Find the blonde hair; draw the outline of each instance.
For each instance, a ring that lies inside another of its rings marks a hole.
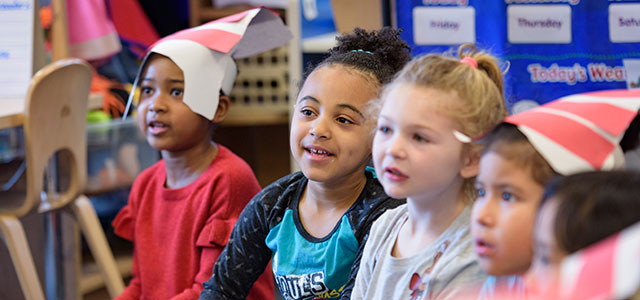
[[[458,50],[458,58],[448,55],[429,54],[412,60],[396,75],[391,83],[383,88],[383,96],[397,84],[407,84],[449,92],[454,92],[462,102],[455,104],[455,108],[442,111],[456,120],[462,127],[462,133],[472,138],[479,137],[490,130],[502,121],[507,114],[503,91],[503,73],[499,66],[497,59],[489,54],[478,50],[473,44],[463,44]],[[465,179],[463,189],[473,200],[475,197],[474,178]],[[464,154],[479,155],[480,145],[472,145],[464,147]],[[460,61],[467,57],[477,62],[477,67]]]

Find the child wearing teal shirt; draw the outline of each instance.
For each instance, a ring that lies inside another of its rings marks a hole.
[[[293,156],[302,171],[283,178],[267,187],[254,198],[242,213],[232,233],[229,243],[216,262],[211,279],[205,283],[199,299],[243,299],[263,268],[273,259],[272,265],[276,280],[285,299],[312,299],[349,298],[361,255],[371,224],[381,213],[402,203],[387,196],[371,172],[364,171],[371,158],[371,145],[377,116],[375,103],[382,85],[409,60],[408,46],[398,38],[399,31],[388,28],[372,32],[356,29],[355,34],[338,37],[338,46],[332,49],[329,57],[311,72],[304,83],[295,103],[291,127],[290,145]]]

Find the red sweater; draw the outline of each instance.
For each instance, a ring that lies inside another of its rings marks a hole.
[[[131,190],[128,204],[118,214],[113,222],[115,234],[134,242],[133,277],[129,285],[117,299],[197,299],[202,289],[202,283],[211,277],[213,264],[225,246],[234,225],[243,208],[260,189],[259,185],[250,167],[240,158],[224,147],[219,145],[219,152],[205,172],[195,181],[187,186],[176,189],[165,188],[166,168],[163,159],[142,172],[136,179]],[[274,286],[270,266],[254,285],[248,299],[274,299]]]

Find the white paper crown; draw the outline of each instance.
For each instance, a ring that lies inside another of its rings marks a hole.
[[[564,175],[593,170],[611,170],[624,166],[624,157],[618,144],[622,138],[625,131],[637,114],[640,107],[640,90],[611,90],[567,96],[532,109],[506,118],[504,122],[516,125],[534,147],[546,160],[555,171]]]
[[[292,37],[291,32],[283,23],[279,16],[265,8],[255,8],[195,27],[177,32],[162,39],[152,45],[143,60],[133,85],[137,86],[143,68],[151,53],[161,54],[172,60],[183,72],[185,80],[185,89],[182,101],[194,112],[210,120],[214,117],[219,101],[219,94],[221,90],[228,96],[231,91],[237,72],[234,58],[245,58],[286,44]]]

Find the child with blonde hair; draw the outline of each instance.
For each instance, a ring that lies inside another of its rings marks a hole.
[[[469,227],[471,205],[475,196],[473,181],[477,173],[480,147],[470,144],[471,138],[479,136],[500,122],[507,115],[504,103],[502,73],[495,58],[476,49],[473,45],[467,44],[460,47],[458,54],[460,59],[439,55],[428,55],[412,60],[384,89],[382,97],[383,104],[378,121],[378,127],[373,144],[373,155],[376,172],[387,194],[395,198],[407,198],[407,204],[386,212],[373,226],[366,246],[353,293],[352,299],[453,299],[467,287],[485,279],[475,259]]]

